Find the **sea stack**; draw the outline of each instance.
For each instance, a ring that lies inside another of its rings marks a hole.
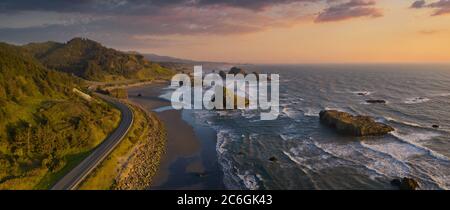
[[[269,158],[269,161],[272,162],[276,162],[279,160],[274,156],[273,156]]]
[[[391,183],[394,187],[395,186],[399,187],[400,190],[416,190],[419,186],[418,182],[415,180],[411,178],[404,177],[403,179],[395,179],[391,181]]]
[[[392,131],[395,131],[392,127],[382,123],[375,122],[371,117],[367,116],[354,116],[348,113],[335,110],[320,111],[320,121],[324,124],[335,129],[339,133],[347,135],[356,136],[379,136],[387,134]]]
[[[246,75],[247,73],[242,69],[237,67],[233,67],[229,70],[228,74],[231,74],[235,75],[240,74]]]
[[[259,82],[259,73],[256,72],[248,73],[244,70],[242,68],[236,67],[232,67],[228,72],[222,71],[224,70],[219,71],[219,75],[224,79],[225,79],[227,74],[231,74],[236,76],[237,74],[241,74],[245,76],[249,75],[250,74],[254,74]],[[268,81],[271,81],[271,79],[269,75],[267,78]]]
[[[238,100],[243,100],[244,102],[245,107],[248,107],[250,103],[250,100],[246,97],[240,96],[238,95],[234,92],[225,87],[222,87],[223,93],[222,104],[223,102],[223,109],[225,110],[227,106],[227,104],[231,104],[232,103],[227,101],[227,96],[232,99],[234,99],[233,101],[234,104],[233,109],[238,109]],[[216,98],[214,96],[211,100],[211,102],[215,102]]]
[[[226,72],[222,70],[220,72],[219,70],[219,74],[224,80],[226,77]]]
[[[386,104],[386,101],[385,100],[375,99],[369,99],[371,100],[366,100],[367,103],[374,104]]]

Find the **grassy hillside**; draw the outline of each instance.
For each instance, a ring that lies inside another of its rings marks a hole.
[[[73,88],[82,89],[82,82],[67,74],[48,69],[32,56],[45,57],[50,49],[54,50],[62,46],[58,44],[49,42],[44,44],[46,46],[28,45],[26,51],[21,47],[0,43],[0,189],[33,189],[48,188],[53,182],[103,140],[116,126],[120,119],[120,113],[109,105],[97,99],[90,101],[85,100],[73,93]]]
[[[35,43],[22,46],[23,48],[40,61],[48,68],[71,73],[88,80],[109,82],[111,81],[137,79],[139,80],[166,79],[173,74],[171,70],[161,67],[159,64],[148,61],[143,56],[138,54],[121,52],[113,49],[107,48],[96,42],[91,40],[79,38],[75,38],[64,44],[55,42]]]

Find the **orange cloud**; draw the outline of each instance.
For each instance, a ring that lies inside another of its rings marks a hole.
[[[432,3],[428,3],[424,0],[416,0],[411,6],[411,8],[418,9],[426,8],[430,8],[434,9],[432,16],[438,16],[448,14],[450,14],[450,0],[440,0]]]
[[[362,17],[370,17],[374,18],[383,16],[382,12],[380,9],[373,7],[376,4],[375,1],[355,0],[350,0],[350,1],[332,6],[329,7],[319,14],[314,22],[323,22],[338,21]]]

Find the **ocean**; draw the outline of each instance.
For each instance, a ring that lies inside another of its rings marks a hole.
[[[198,124],[213,128],[217,133],[216,149],[218,161],[222,170],[224,186],[229,189],[395,189],[390,183],[393,178],[409,177],[418,180],[421,189],[450,189],[450,65],[402,64],[368,65],[360,64],[349,65],[339,64],[327,65],[247,65],[242,67],[246,72],[275,73],[280,74],[280,116],[274,121],[261,121],[259,111],[251,110],[213,111],[203,110],[186,110]],[[319,111],[333,109],[348,112],[355,115],[368,115],[395,128],[392,133],[379,137],[347,137],[339,134],[319,122]],[[385,100],[387,104],[370,104],[365,102],[369,99]],[[162,97],[168,97],[170,93],[169,89]],[[440,128],[432,128],[436,124]]]

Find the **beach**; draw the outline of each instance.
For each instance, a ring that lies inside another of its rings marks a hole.
[[[128,89],[129,100],[141,106],[146,110],[155,112],[166,128],[168,134],[165,153],[162,159],[161,164],[150,188],[151,190],[160,189],[174,190],[179,189],[223,189],[223,175],[221,170],[217,161],[216,146],[217,136],[214,130],[196,123],[194,118],[189,110],[175,110],[171,109],[170,102],[159,97],[164,93],[167,84],[152,84]]]

